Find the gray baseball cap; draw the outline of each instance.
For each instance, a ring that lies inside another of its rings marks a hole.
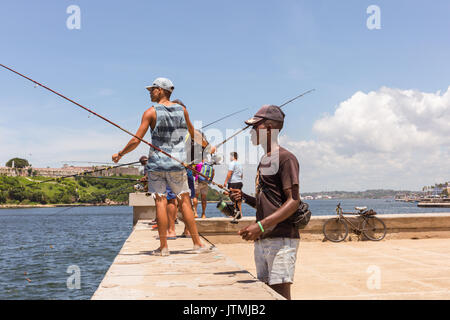
[[[160,77],[154,80],[151,86],[147,86],[146,88],[147,90],[151,90],[153,88],[157,87],[161,88],[170,92],[173,92],[174,88],[174,86],[171,80],[168,80],[170,79]]]
[[[246,121],[245,122],[246,124],[251,126],[265,119],[278,121],[283,122],[284,122],[285,113],[282,111],[280,107],[273,105],[263,105],[254,116]]]

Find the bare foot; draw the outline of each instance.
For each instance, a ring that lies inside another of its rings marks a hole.
[[[206,215],[202,215],[202,219],[205,219],[206,217]]]
[[[183,233],[183,236],[187,237],[191,237],[188,229],[186,228]]]
[[[176,238],[176,233],[174,232],[172,233],[167,233],[167,237],[170,238]]]

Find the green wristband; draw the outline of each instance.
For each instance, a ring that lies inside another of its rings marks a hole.
[[[260,221],[257,222],[262,232],[264,232],[264,229]]]

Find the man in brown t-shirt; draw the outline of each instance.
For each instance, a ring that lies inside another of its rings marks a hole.
[[[284,120],[284,114],[280,107],[270,105],[265,105],[250,119],[245,123],[252,126],[252,143],[263,147],[265,154],[261,160],[257,170],[255,197],[250,196],[237,189],[232,189],[231,198],[236,201],[242,200],[256,209],[256,222],[238,231],[243,239],[255,241],[254,255],[258,279],[266,283],[287,299],[291,299],[290,288],[293,281],[296,259],[299,243],[299,231],[289,219],[292,214],[298,209],[300,203],[299,188],[299,163],[295,156],[285,148],[278,146],[278,135],[283,126]]]

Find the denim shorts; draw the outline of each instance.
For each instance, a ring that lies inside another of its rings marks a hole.
[[[166,194],[167,192],[166,196],[167,200],[172,200],[176,198],[177,197],[172,191],[168,185],[166,188]]]
[[[286,283],[293,283],[297,253],[299,245],[299,239],[283,238],[266,238],[268,239],[257,240],[254,244],[254,256],[257,273],[257,278],[261,281],[271,285]]]
[[[187,179],[187,175],[185,170],[178,171],[148,171],[148,192],[152,194],[153,196],[157,195],[162,196],[167,196],[169,190],[167,188],[168,186],[174,195],[178,196],[184,193],[190,193],[191,192],[189,188]]]

